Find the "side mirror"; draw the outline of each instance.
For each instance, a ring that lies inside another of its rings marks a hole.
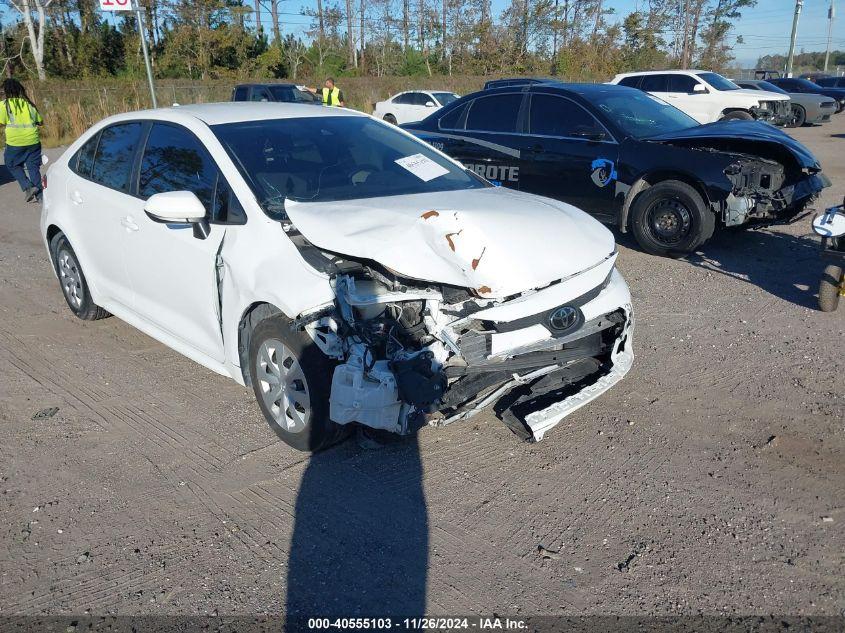
[[[693,93],[696,94],[705,94],[709,92],[707,88],[703,84],[697,83],[696,83],[693,88]]]
[[[425,107],[430,108],[431,108],[435,107],[435,103],[432,101],[428,101],[425,103]]]
[[[209,233],[209,227],[204,206],[194,193],[189,191],[176,191],[154,194],[145,202],[144,210],[148,217],[155,222],[166,224],[183,224],[192,225],[194,230],[194,236],[200,239],[205,239]]]

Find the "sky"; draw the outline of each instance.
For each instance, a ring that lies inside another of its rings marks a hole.
[[[745,68],[754,67],[759,56],[769,54],[786,54],[788,50],[795,0],[758,0],[756,7],[745,11],[731,32],[730,41],[735,42],[740,35],[743,41],[734,45],[734,54],[738,65]],[[828,22],[827,15],[830,0],[805,0],[799,22],[796,52],[824,51],[826,47]],[[310,23],[309,18],[299,14],[303,10],[317,5],[315,0],[283,0],[280,7],[285,32],[301,35]],[[832,49],[845,50],[845,0],[836,0],[836,18],[834,22],[832,36]],[[646,0],[606,0],[606,6],[615,9],[616,19],[620,21],[630,12],[647,4]],[[498,15],[512,0],[492,0],[494,13]],[[267,26],[270,20],[269,12],[262,11],[262,18]],[[244,3],[252,6],[252,1],[248,0]]]
[[[753,67],[760,55],[781,53],[787,55],[796,0],[758,0],[756,8],[744,11],[731,32],[732,41],[742,35],[743,43],[734,45],[734,54],[739,65],[743,67]],[[797,37],[796,52],[826,50],[828,22],[827,17],[830,0],[805,0],[799,21]],[[845,0],[835,0],[835,17],[832,34],[832,49],[845,49]],[[609,4],[621,17],[647,3],[643,0],[609,0]]]

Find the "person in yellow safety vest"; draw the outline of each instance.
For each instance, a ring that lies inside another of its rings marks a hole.
[[[340,89],[336,87],[335,83],[333,78],[330,77],[325,80],[324,86],[321,93],[322,97],[322,104],[329,106],[334,106],[345,107],[345,101],[343,93]],[[306,88],[314,94],[317,94],[317,88]]]
[[[0,103],[0,125],[5,126],[5,142],[4,161],[7,168],[24,192],[26,201],[40,202],[42,191],[42,184],[40,170],[42,159],[39,128],[43,123],[42,117],[19,81],[9,78],[2,82],[3,99]]]

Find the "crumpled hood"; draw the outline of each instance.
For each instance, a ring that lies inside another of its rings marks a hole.
[[[606,259],[616,250],[612,233],[589,215],[566,203],[500,188],[486,188],[333,202],[285,202],[286,213],[294,225],[314,246],[351,257],[373,260],[405,277],[474,289],[485,297],[500,298],[542,286],[569,277],[594,266]]]
[[[759,153],[763,155],[769,152],[775,155],[765,156],[778,160],[778,154],[787,153],[802,168],[820,170],[820,165],[810,150],[787,134],[770,124],[757,121],[722,121],[689,128],[674,132],[653,136],[645,140],[670,143],[677,142],[688,147],[710,147],[717,150],[752,154]]]

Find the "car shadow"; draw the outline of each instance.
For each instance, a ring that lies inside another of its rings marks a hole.
[[[733,278],[741,282],[752,284],[777,297],[803,307],[818,310],[817,293],[824,266],[820,256],[818,238],[812,233],[802,236],[795,236],[765,229],[721,229],[706,243],[695,252],[682,258],[694,266]],[[622,234],[616,231],[617,242],[634,250],[642,250],[631,233]]]
[[[428,558],[428,517],[422,485],[422,468],[417,437],[396,438],[375,450],[361,447],[363,443],[353,439],[331,449],[312,455],[302,478],[295,506],[294,526],[287,573],[286,631],[309,630],[308,618],[368,617],[419,617],[425,614]]]
[[[814,234],[795,236],[763,229],[728,229],[719,231],[716,235],[695,253],[684,258],[693,265],[755,285],[765,291],[786,301],[806,308],[817,309],[817,292],[824,266],[819,254],[819,242]]]

